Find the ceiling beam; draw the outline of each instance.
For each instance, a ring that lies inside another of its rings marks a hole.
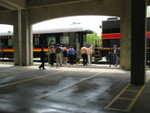
[[[27,2],[28,9],[29,8],[34,8],[48,6],[52,6],[63,5],[76,3],[90,1],[92,0],[56,0],[58,1],[52,0],[35,0],[37,1],[33,0],[31,0]]]
[[[25,7],[25,3],[24,6],[19,4],[17,1],[15,2],[11,0],[12,1],[8,0],[0,0],[0,6],[1,6],[10,10],[24,9]]]
[[[10,10],[15,10],[16,8],[10,5],[3,2],[0,2],[0,6]]]

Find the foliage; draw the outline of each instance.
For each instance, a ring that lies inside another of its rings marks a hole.
[[[94,46],[101,46],[102,45],[102,41],[100,36],[97,35],[97,33],[92,33],[94,34],[87,34],[86,39],[86,43],[91,44]]]

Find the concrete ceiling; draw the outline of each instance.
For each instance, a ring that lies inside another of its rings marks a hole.
[[[50,6],[59,5],[73,3],[85,1],[92,1],[90,0],[0,0],[0,11],[5,11],[16,10],[20,9],[33,8],[39,7]]]
[[[50,6],[58,5],[67,4],[86,1],[92,1],[90,0],[0,0],[0,12],[5,11],[16,10],[20,9],[33,8],[39,7]],[[147,4],[150,5],[150,0],[147,0]]]
[[[2,11],[9,10],[7,8],[0,6],[0,11]]]

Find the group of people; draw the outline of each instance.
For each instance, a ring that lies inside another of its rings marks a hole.
[[[56,66],[59,67],[57,66],[62,66],[63,62],[65,65],[67,63],[67,59],[68,55],[67,56],[68,53],[66,47],[63,47],[59,45],[56,46],[56,48],[55,50],[53,45],[51,45],[48,51],[48,59],[49,65],[50,63],[52,67],[53,66],[55,61],[56,61]],[[75,51],[74,52],[75,54]]]
[[[70,66],[71,64],[72,66],[75,62],[75,55],[76,53],[73,47],[71,46],[69,50],[67,52],[67,48],[65,47],[59,46],[61,45],[56,45],[56,47],[55,49],[53,45],[51,45],[48,50],[48,63],[52,65],[50,66],[54,66],[55,61],[56,63],[57,68],[58,66],[62,66],[62,64],[67,64],[68,60],[69,57]],[[41,62],[42,62],[40,66],[39,65],[39,69],[45,69],[44,65],[45,63],[45,61],[46,53],[45,53],[43,48],[41,48],[41,53],[40,51],[41,57]]]
[[[47,55],[48,53],[48,61],[50,65],[51,63],[51,66],[54,66],[55,61],[56,63],[57,68],[58,66],[62,66],[62,64],[66,65],[69,60],[70,65],[73,65],[76,61],[75,62],[76,57],[76,53],[75,49],[71,46],[70,47],[67,51],[67,48],[65,47],[63,47],[59,45],[57,45],[55,49],[53,45],[52,44],[49,48]],[[85,45],[81,48],[80,52],[82,56],[82,60],[83,60],[82,62],[84,66],[87,65],[91,65],[92,51],[92,50],[89,45]],[[120,47],[117,47],[117,45],[114,45],[112,51],[109,52],[108,57],[110,66],[111,68],[111,64],[115,64],[113,65],[116,66],[119,64],[120,51]],[[39,69],[45,69],[45,66],[44,68],[46,53],[44,52],[44,48],[41,48],[41,53],[40,51],[41,57],[41,62],[42,62],[40,66],[39,65]]]
[[[55,61],[56,63],[57,68],[58,66],[62,66],[62,64],[66,65],[69,60],[70,65],[73,65],[75,62],[76,57],[76,53],[75,49],[71,46],[70,47],[67,51],[67,48],[65,47],[60,46],[62,45],[57,44],[55,49],[53,45],[52,44],[49,48],[47,53],[48,55],[48,61],[50,65],[51,63],[51,66],[54,66]],[[91,65],[91,56],[92,50],[91,52],[90,46],[88,46],[84,45],[81,49],[81,52],[83,61],[83,65],[89,65],[87,64]],[[45,69],[45,66],[44,68],[46,53],[44,52],[44,48],[41,48],[41,53],[40,51],[41,57],[41,62],[42,62],[40,66],[39,65],[39,69]]]

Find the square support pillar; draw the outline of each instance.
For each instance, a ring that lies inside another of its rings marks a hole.
[[[132,37],[131,42],[131,83],[134,84],[144,84],[145,82],[145,57],[146,59],[145,50],[146,40],[145,35],[146,27],[146,0],[132,0],[131,5],[131,39]]]
[[[21,41],[22,43],[21,34],[21,12],[19,9],[16,13],[16,21],[14,25],[14,34],[13,41],[14,55],[14,65],[22,65],[22,50]]]
[[[122,11],[121,20],[120,18],[121,22],[120,20],[121,24],[120,28],[121,36],[121,42],[120,40],[121,44],[120,63],[120,67],[126,70],[131,70],[131,0],[127,0],[125,1],[124,2],[124,6]]]
[[[31,31],[31,27],[32,28],[30,24],[29,23],[28,10],[19,10],[17,14],[17,18],[18,17],[16,21],[17,21],[15,25],[14,34],[14,41],[13,39],[14,45],[14,50],[15,48],[14,55],[14,64],[17,65],[25,66],[32,65],[33,63],[33,39]]]

